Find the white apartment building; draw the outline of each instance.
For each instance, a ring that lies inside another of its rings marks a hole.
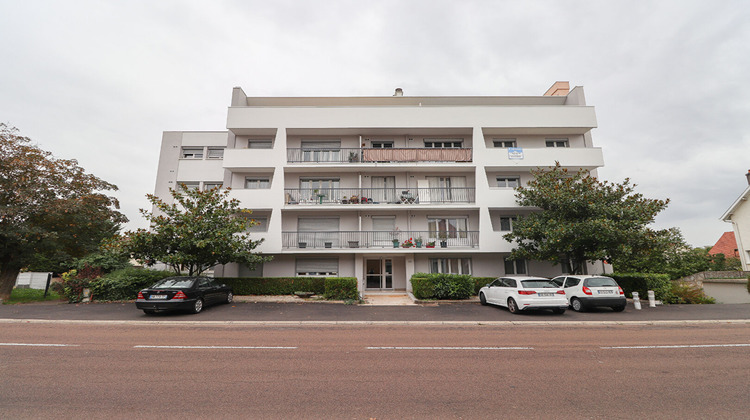
[[[597,125],[594,108],[586,105],[582,86],[569,89],[567,82],[556,82],[544,96],[418,97],[404,96],[400,88],[393,97],[248,97],[240,87],[234,88],[227,118],[227,132],[164,132],[155,195],[169,200],[168,189],[182,183],[196,188],[231,187],[231,196],[240,200],[259,224],[251,229],[252,235],[266,239],[256,251],[275,258],[254,270],[235,264],[215,268],[215,276],[328,276],[357,277],[360,291],[411,290],[409,279],[416,272],[464,273],[479,276],[499,276],[505,274],[559,275],[566,268],[546,262],[505,260],[514,246],[503,238],[518,216],[535,210],[517,206],[513,187],[528,182],[531,169],[554,166],[556,161],[569,170],[595,170],[603,165],[602,149],[593,146],[591,131]],[[600,264],[589,271],[604,271]]]

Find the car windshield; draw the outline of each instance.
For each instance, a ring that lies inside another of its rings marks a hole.
[[[188,288],[192,286],[194,279],[176,278],[166,278],[154,284],[151,288]]]
[[[530,280],[525,280],[521,281],[523,288],[557,288],[557,286],[549,280],[543,279],[534,279]]]
[[[594,278],[590,278],[585,280],[585,285],[589,287],[616,287],[618,286],[614,279],[607,277],[596,277]]]

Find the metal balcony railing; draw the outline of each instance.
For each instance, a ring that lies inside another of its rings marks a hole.
[[[313,148],[306,149],[298,148],[287,148],[287,162],[304,163],[390,163],[413,162],[472,162],[472,148],[466,148]]]
[[[454,230],[441,232],[429,231],[348,231],[322,232],[282,232],[282,247],[286,249],[333,249],[356,248],[410,248],[414,249],[421,248],[478,248],[479,231],[466,231]]]
[[[417,188],[393,187],[395,188],[335,188],[309,189],[291,188],[285,189],[285,204],[292,204],[327,205],[344,204],[435,204],[458,203],[475,203],[475,187]]]

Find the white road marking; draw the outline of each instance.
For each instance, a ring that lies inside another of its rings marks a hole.
[[[272,346],[166,346],[144,345],[138,345],[133,348],[145,348],[168,349],[296,349],[299,347]]]
[[[38,343],[0,343],[0,346],[19,346],[42,347],[76,347],[81,346],[76,344],[58,344]]]
[[[599,347],[602,349],[663,349],[686,348],[703,348],[726,347],[750,347],[750,344],[712,344],[710,345],[672,345],[650,346],[626,346],[604,347]]]
[[[368,350],[532,350],[534,347],[367,347]]]

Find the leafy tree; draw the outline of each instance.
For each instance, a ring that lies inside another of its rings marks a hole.
[[[583,273],[585,262],[599,260],[611,261],[629,250],[635,244],[648,242],[645,238],[655,233],[647,227],[657,214],[667,206],[669,200],[657,200],[647,199],[635,192],[628,179],[619,184],[599,180],[586,171],[572,173],[557,164],[548,170],[539,169],[532,172],[535,178],[526,185],[516,188],[516,198],[519,206],[542,209],[519,218],[513,226],[513,231],[503,236],[506,240],[515,241],[516,245],[509,258],[543,260],[558,263],[568,260],[574,273]]]
[[[21,136],[16,128],[0,123],[0,300],[7,300],[20,270],[25,267],[37,270],[63,272],[70,268],[75,258],[80,258],[97,249],[102,239],[113,236],[128,219],[116,209],[120,206],[115,198],[101,193],[108,190],[117,190],[116,186],[84,172],[75,160],[56,159],[49,153],[32,144],[29,138]]]
[[[146,195],[155,208],[155,212],[140,211],[150,222],[150,231],[142,229],[125,234],[125,246],[133,256],[144,264],[153,265],[158,262],[164,263],[178,274],[197,275],[218,264],[226,264],[231,262],[242,263],[252,267],[261,262],[268,260],[252,252],[263,240],[252,241],[245,232],[247,228],[257,223],[245,216],[252,214],[250,210],[239,208],[239,201],[235,199],[228,199],[229,189],[222,190],[214,189],[203,191],[187,188],[183,183],[178,190],[169,189],[174,202],[170,204],[153,195]]]

